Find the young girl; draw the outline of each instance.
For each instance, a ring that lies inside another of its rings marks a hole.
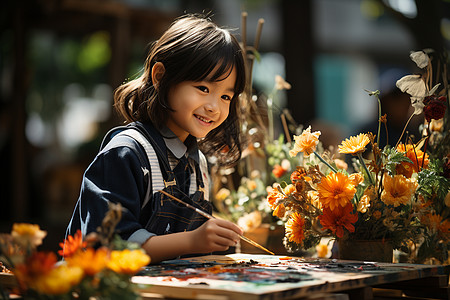
[[[206,18],[191,15],[178,18],[153,45],[146,61],[143,74],[138,78],[122,85],[116,91],[114,97],[116,110],[125,118],[128,125],[113,129],[105,136],[101,150],[84,174],[80,195],[66,233],[72,235],[80,228],[83,236],[98,229],[110,203],[120,203],[124,208],[121,220],[115,228],[123,239],[139,243],[149,254],[153,263],[183,255],[209,253],[215,251],[224,251],[236,244],[242,231],[238,226],[225,220],[215,219],[208,220],[194,211],[171,199],[158,191],[162,190],[204,211],[212,213],[212,206],[208,198],[208,186],[207,165],[204,154],[213,158],[219,164],[234,164],[240,157],[239,128],[237,112],[239,94],[243,92],[245,84],[244,58],[238,42],[235,37]]]

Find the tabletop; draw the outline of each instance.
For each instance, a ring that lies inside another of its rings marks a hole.
[[[131,280],[139,284],[141,293],[154,293],[168,298],[201,299],[298,299],[321,293],[331,293],[345,291],[355,296],[348,299],[372,299],[372,295],[367,292],[367,288],[378,287],[395,288],[397,284],[402,290],[405,286],[417,287],[422,284],[421,291],[442,289],[448,293],[448,277],[450,270],[450,265],[426,265],[399,263],[385,263],[337,260],[239,253],[239,254],[201,256],[184,259],[165,261],[160,264],[149,266]]]

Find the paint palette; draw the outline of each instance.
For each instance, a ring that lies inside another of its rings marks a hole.
[[[207,299],[222,296],[228,299],[282,299],[309,296],[313,293],[325,293],[337,291],[342,291],[380,284],[431,276],[450,271],[441,267],[434,266],[403,264],[393,264],[369,262],[347,261],[267,255],[245,254],[230,254],[228,255],[213,255],[166,261],[158,265],[148,266],[131,280],[136,283],[141,284],[141,292],[157,293],[169,298],[196,299],[200,296]]]
[[[139,274],[141,276],[162,277],[166,277],[165,280],[173,280],[176,278],[177,281],[187,280],[195,278],[202,278],[206,280],[221,280],[230,281],[251,282],[260,285],[265,284],[269,285],[284,282],[298,282],[304,280],[309,280],[313,278],[304,270],[300,270],[292,267],[285,263],[261,263],[252,259],[246,260],[221,262],[219,261],[201,262],[193,260],[177,260],[167,261],[159,265],[148,267]]]

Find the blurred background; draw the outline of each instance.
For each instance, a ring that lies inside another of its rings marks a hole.
[[[13,221],[38,223],[48,234],[43,246],[52,250],[62,239],[78,195],[83,172],[95,156],[106,131],[120,122],[112,107],[113,90],[123,82],[140,74],[150,43],[159,37],[174,19],[184,13],[211,12],[213,20],[220,25],[233,29],[239,40],[241,32],[241,12],[247,12],[247,41],[252,45],[259,18],[264,19],[259,49],[261,59],[253,64],[253,85],[259,93],[269,93],[273,88],[275,75],[279,74],[292,85],[291,89],[282,93],[275,104],[275,110],[289,109],[296,122],[322,131],[322,138],[334,144],[363,128],[370,128],[377,119],[377,101],[363,90],[380,90],[383,96],[395,91],[395,81],[407,74],[417,71],[409,58],[409,51],[430,48],[448,51],[450,43],[450,0],[197,0],[7,0],[2,2],[0,19],[0,232],[10,232]],[[391,109],[400,113],[397,117],[403,125],[410,104],[408,100]]]

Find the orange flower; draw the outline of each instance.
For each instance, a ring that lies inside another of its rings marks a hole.
[[[374,211],[372,215],[376,220],[380,219],[382,215],[381,211],[377,210],[375,211]]]
[[[140,250],[132,250],[127,249],[120,251],[111,251],[111,260],[107,263],[108,268],[112,270],[117,273],[123,274],[127,274],[132,275],[136,273],[143,267],[150,263],[150,258],[144,251]]]
[[[26,247],[30,247],[34,248],[42,244],[43,239],[47,235],[47,231],[41,231],[39,225],[24,223],[14,223],[12,230],[11,235],[16,242],[20,245]]]
[[[319,197],[321,202],[324,207],[328,207],[332,210],[335,210],[337,208],[346,206],[350,202],[354,195],[356,191],[353,181],[346,175],[338,172],[339,173],[331,173],[327,176],[322,178],[321,182],[317,186],[317,190],[319,193]]]
[[[286,236],[289,240],[290,242],[294,242],[298,244],[301,244],[305,236],[304,235],[304,225],[305,221],[299,213],[295,212],[290,216],[290,217],[288,221],[285,223]]]
[[[450,236],[448,236],[450,228],[450,224],[448,220],[443,220],[443,218],[441,215],[432,213],[434,214],[428,214],[422,217],[421,220],[422,223],[428,226],[428,227],[433,234],[435,233],[439,233],[443,235],[448,241],[449,237]]]
[[[36,279],[49,273],[54,268],[57,261],[56,253],[48,252],[34,252],[31,256],[27,258],[25,262],[22,264],[17,265],[14,272],[18,281],[22,286],[26,287],[30,287]]]
[[[284,205],[282,202],[281,204],[277,206],[273,212],[273,216],[275,216],[279,218],[283,218],[286,210]]]
[[[78,251],[73,255],[67,258],[67,263],[68,261],[69,266],[77,266],[83,269],[83,270],[86,275],[93,276],[98,273],[104,269],[109,259],[109,253],[108,249],[104,248],[100,248],[96,250],[92,248],[88,248],[84,251]]]
[[[275,165],[272,171],[273,175],[277,178],[279,178],[284,175],[287,171],[288,170],[285,170],[282,166],[277,164],[278,165]]]
[[[291,184],[288,184],[283,190],[284,194],[289,195],[295,192],[296,190],[295,186]]]
[[[305,168],[303,167],[297,166],[296,170],[292,172],[290,178],[292,182],[299,180],[300,180],[305,177],[307,173]]]
[[[342,238],[344,234],[344,227],[350,232],[354,232],[355,228],[353,224],[358,220],[357,214],[351,214],[353,207],[351,203],[348,203],[346,206],[340,209],[331,210],[331,209],[327,207],[323,209],[323,214],[318,217],[320,221],[322,226],[326,229],[328,229],[339,238]]]
[[[405,156],[409,158],[413,163],[406,162],[402,162],[396,166],[396,170],[397,174],[403,175],[408,178],[411,178],[412,174],[417,172],[421,169],[423,163],[423,168],[427,168],[429,163],[428,154],[424,154],[419,148],[414,145],[408,144],[399,144],[397,147],[397,151],[405,153]]]
[[[350,139],[345,139],[339,146],[338,145],[339,153],[354,154],[360,153],[365,151],[365,149],[366,145],[370,142],[369,137],[365,134],[362,134],[362,133],[355,137],[350,137]]]
[[[279,192],[277,188],[275,188],[268,194],[267,199],[269,207],[273,210],[276,208],[278,200],[284,198],[284,196],[283,194]]]
[[[347,170],[348,168],[348,164],[344,161],[340,159],[335,159],[334,162],[335,163],[337,168],[340,169]]]
[[[331,256],[331,250],[327,243],[322,243],[321,241],[316,247],[317,257],[320,258],[327,258]]]
[[[43,294],[53,295],[57,295],[64,294],[70,291],[72,287],[78,284],[82,280],[83,276],[83,270],[76,266],[70,266],[62,264],[51,270],[48,274],[46,274],[41,276],[34,281],[31,287],[37,291]]]
[[[86,248],[87,244],[87,243],[83,241],[81,230],[77,230],[73,237],[70,234],[68,237],[63,243],[58,243],[61,248],[58,252],[59,255],[66,258],[73,255],[76,252],[80,249],[82,249]]]
[[[364,194],[361,198],[359,202],[357,207],[357,211],[365,214],[370,206],[370,202],[375,199],[376,195],[376,193],[374,187],[375,186],[370,186],[365,190]]]
[[[293,149],[289,151],[289,153],[291,157],[295,157],[299,152],[303,152],[305,157],[307,157],[314,152],[317,145],[319,141],[318,139],[321,133],[322,132],[318,131],[311,133],[311,126],[310,126],[305,130],[304,130],[300,136],[295,136],[294,134],[294,139],[295,143]]]
[[[364,176],[359,173],[354,173],[350,175],[349,178],[353,183],[353,185],[356,187],[357,186],[364,181]]]
[[[383,179],[383,185],[384,189],[381,195],[381,200],[388,205],[392,205],[397,208],[399,205],[408,203],[411,199],[418,185],[418,183],[406,178],[402,175],[396,175],[392,177],[386,173]]]

